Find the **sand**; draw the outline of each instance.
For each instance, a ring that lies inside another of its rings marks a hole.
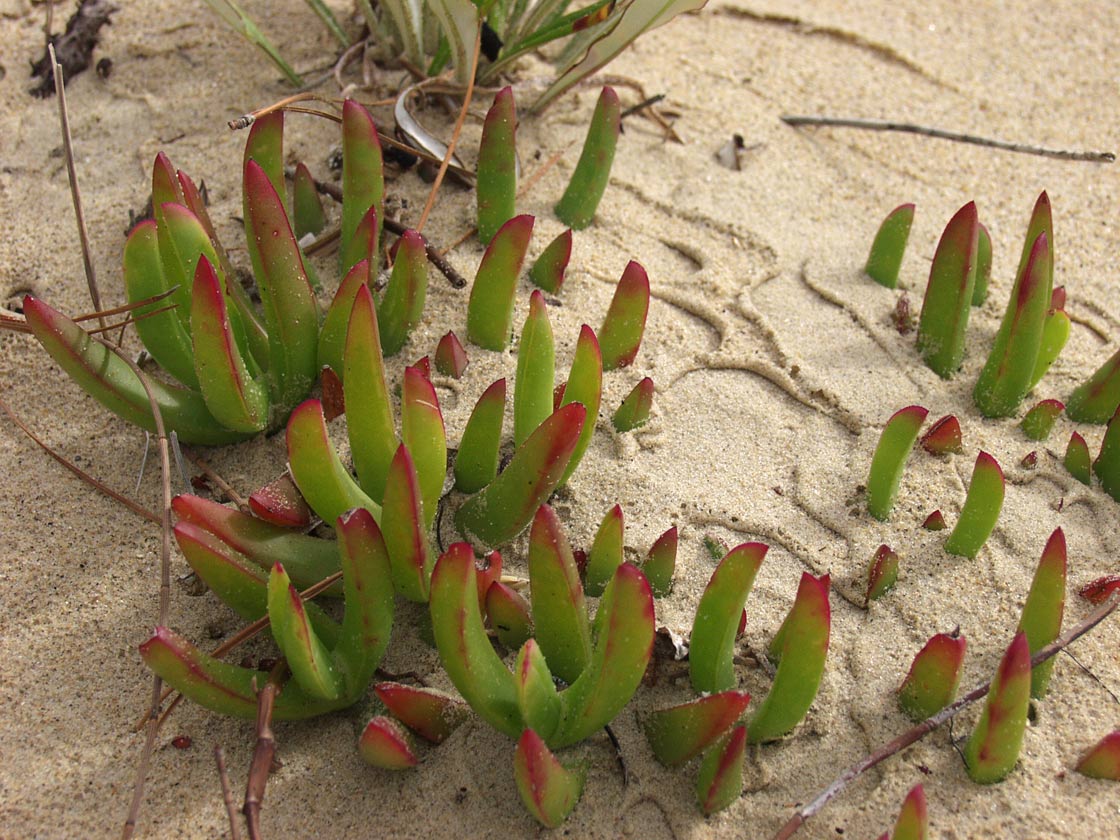
[[[1056,148],[1116,150],[1118,6],[1108,3],[916,2],[712,2],[706,10],[648,36],[608,69],[665,96],[682,144],[667,142],[653,123],[630,117],[595,225],[577,236],[570,277],[551,313],[564,371],[581,322],[597,326],[623,266],[636,258],[649,270],[654,296],[645,343],[634,368],[609,375],[593,447],[558,505],[576,545],[587,545],[601,516],[616,502],[625,508],[627,547],[640,554],[671,524],[682,534],[676,588],[658,607],[658,623],[684,634],[714,565],[702,540],[763,541],[772,546],[749,601],[745,648],[763,650],[790,605],[802,571],[832,572],[833,637],[821,693],[793,738],[749,751],[742,798],[707,820],[694,805],[695,766],[671,772],[655,764],[639,725],[650,709],[689,699],[687,681],[665,679],[641,691],[614,724],[631,777],[625,785],[606,737],[594,737],[563,754],[589,766],[584,796],[562,831],[567,837],[767,837],[845,766],[908,727],[892,696],[913,655],[931,634],[959,627],[969,642],[962,689],[987,681],[1010,639],[1045,538],[1060,525],[1068,536],[1071,589],[1120,570],[1116,503],[1072,481],[1059,462],[1071,430],[1079,427],[1095,451],[1104,430],[1060,420],[1048,443],[1030,444],[1012,420],[982,421],[969,396],[1006,302],[1032,202],[1046,188],[1054,204],[1057,281],[1069,290],[1070,344],[1032,398],[1063,398],[1115,349],[1120,313],[1116,292],[1117,167],[1055,160],[906,135],[784,126],[785,113],[894,119]],[[136,653],[157,617],[159,530],[69,476],[6,420],[0,422],[0,710],[0,835],[13,838],[111,836],[124,823],[143,737],[133,730],[149,699],[151,677]],[[120,254],[130,213],[145,205],[151,160],[159,149],[210,189],[212,217],[240,263],[240,136],[225,121],[286,93],[275,72],[196,3],[123,4],[95,56],[114,60],[109,79],[86,72],[69,87],[72,128],[95,265],[107,305],[121,303]],[[1071,772],[1078,754],[1120,723],[1120,625],[1113,619],[1073,647],[1079,662],[1059,657],[1050,695],[1037,705],[1017,769],[998,787],[970,783],[945,729],[863,777],[802,830],[802,837],[872,837],[890,828],[907,789],[924,783],[934,837],[1098,838],[1115,832],[1117,789]],[[263,815],[267,836],[518,837],[541,833],[516,798],[508,739],[473,719],[410,773],[378,772],[361,763],[353,744],[374,707],[363,702],[346,712],[276,728],[282,766],[270,779]],[[71,313],[89,310],[53,102],[30,98],[24,67],[40,53],[43,8],[23,0],[0,0],[0,298],[10,309],[28,291]],[[918,209],[901,283],[916,311],[940,228],[966,201],[975,200],[995,243],[991,299],[973,314],[964,369],[949,383],[930,372],[888,318],[899,297],[860,273],[875,227],[893,206],[912,200]],[[83,395],[27,336],[0,332],[2,398],[63,456],[150,508],[159,504],[158,474],[150,466],[134,493],[145,438]],[[239,801],[254,741],[252,726],[184,704],[161,732],[140,817],[140,837],[228,836],[211,746],[224,745]],[[880,428],[892,411],[912,403],[961,418],[965,452],[941,460],[915,453],[890,523],[869,518],[860,491]],[[560,150],[567,153],[520,204],[539,218],[533,254],[562,228],[550,212],[565,183],[597,89],[586,87],[522,126],[518,144],[528,169]],[[990,544],[971,562],[942,552],[943,537],[918,527],[934,507],[955,522],[978,449],[997,457],[1009,477],[1006,508]],[[249,3],[296,67],[322,67],[334,48],[301,2]],[[245,494],[284,468],[283,441],[275,437],[202,454],[236,489]],[[204,646],[234,633],[240,622],[212,596],[174,584],[170,625]],[[393,369],[431,350],[445,329],[463,330],[465,295],[434,276],[426,317]],[[439,389],[453,436],[486,383],[514,371],[513,355],[475,352],[464,385]],[[406,610],[383,667],[449,685]],[[854,605],[871,551],[885,541],[903,555],[899,587],[867,612]],[[607,414],[643,375],[657,382],[653,421],[638,433],[615,435]],[[289,121],[288,149],[324,178],[335,129],[299,116]],[[426,232],[448,243],[471,225],[470,194],[446,187]],[[428,189],[409,173],[390,185],[415,223]],[[737,132],[746,140],[740,172],[721,167],[712,155]],[[769,678],[749,662],[738,669],[742,686],[762,698]],[[450,257],[470,277],[482,252],[471,242]],[[530,61],[517,74],[519,99],[547,69]],[[1065,624],[1081,621],[1091,607],[1071,594]],[[479,125],[468,122],[463,157],[472,161]],[[966,735],[979,712],[964,712],[951,735]],[[1029,450],[1039,451],[1035,471],[1018,466]],[[329,286],[336,282],[329,257],[319,268]],[[507,556],[514,571],[525,555],[516,544]],[[176,552],[173,578],[188,570]],[[625,105],[640,96],[620,85]]]

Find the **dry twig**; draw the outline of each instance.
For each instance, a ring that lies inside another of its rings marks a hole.
[[[236,808],[232,796],[229,777],[225,760],[224,752],[220,744],[214,744],[214,755],[223,796],[223,801],[226,809],[230,830],[230,840],[240,840],[240,831]]]
[[[257,741],[250,767],[243,808],[250,840],[260,840],[260,814],[268,778],[272,768],[276,750],[276,744],[271,728],[271,720],[275,699],[281,689],[280,684],[287,672],[286,660],[281,658],[273,668],[264,687],[258,694]]]

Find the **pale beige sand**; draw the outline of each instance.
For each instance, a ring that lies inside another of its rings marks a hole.
[[[598,325],[614,282],[630,257],[647,266],[656,298],[637,367],[608,377],[604,407],[610,411],[644,373],[658,383],[654,421],[637,435],[614,436],[604,411],[591,452],[560,505],[579,545],[613,502],[625,506],[628,544],[641,553],[671,523],[681,527],[680,573],[673,595],[659,606],[659,622],[684,633],[713,566],[701,539],[762,540],[772,545],[749,604],[748,646],[761,650],[787,611],[802,570],[833,572],[833,638],[826,678],[807,721],[790,740],[749,753],[744,797],[710,820],[694,808],[694,767],[672,773],[654,763],[638,723],[648,709],[688,698],[686,681],[644,689],[615,725],[633,779],[624,787],[606,738],[596,737],[565,754],[590,764],[585,795],[562,832],[570,837],[766,837],[843,767],[907,727],[892,698],[912,655],[931,634],[959,626],[970,642],[963,688],[986,680],[1010,638],[1044,539],[1060,524],[1069,536],[1071,587],[1119,570],[1116,503],[1069,480],[1059,460],[1073,425],[1062,419],[1032,473],[1017,465],[1032,447],[1011,421],[980,421],[969,394],[1003,309],[1031,205],[1044,187],[1055,204],[1058,281],[1069,288],[1073,338],[1036,396],[1062,398],[1114,349],[1120,318],[1116,289],[1118,168],[1056,161],[910,136],[785,127],[782,112],[892,118],[1060,148],[1120,147],[1115,3],[828,2],[712,2],[712,8],[651,35],[609,69],[666,94],[685,145],[666,144],[651,123],[630,119],[595,227],[577,236],[572,274],[552,315],[565,371],[580,322]],[[0,424],[2,553],[0,591],[0,836],[16,838],[105,836],[120,832],[143,739],[132,730],[148,699],[151,679],[135,651],[157,616],[158,531],[64,473],[5,420]],[[110,80],[86,73],[69,88],[78,164],[100,283],[109,304],[120,303],[119,258],[129,211],[144,205],[150,162],[159,148],[211,189],[212,213],[230,246],[238,243],[240,136],[226,131],[224,121],[285,93],[272,70],[195,3],[124,3],[99,52],[115,60]],[[943,730],[865,777],[806,827],[803,837],[874,837],[891,826],[906,790],[924,782],[935,837],[1094,838],[1117,835],[1117,788],[1070,772],[1078,753],[1120,723],[1120,708],[1102,687],[1063,656],[1012,777],[995,788],[973,786]],[[315,721],[277,726],[283,768],[269,781],[264,820],[269,837],[520,837],[540,832],[516,799],[509,740],[474,721],[410,773],[394,775],[365,767],[353,747],[369,706]],[[0,290],[5,301],[27,289],[72,313],[89,308],[56,127],[55,102],[29,98],[24,67],[39,54],[41,9],[24,0],[0,0],[0,219]],[[973,315],[965,370],[949,384],[932,375],[887,319],[897,297],[859,273],[877,223],[897,203],[917,201],[918,214],[903,272],[915,308],[941,226],[967,200],[975,199],[996,244],[992,299]],[[3,398],[67,457],[124,492],[132,492],[144,438],[82,395],[26,336],[0,334]],[[185,705],[161,734],[141,817],[142,837],[218,837],[227,831],[210,746],[224,744],[239,800],[253,743],[252,726]],[[913,402],[961,417],[966,453],[943,461],[915,454],[892,522],[874,523],[857,492],[884,419]],[[936,506],[955,521],[977,449],[993,452],[1011,479],[998,532],[975,562],[947,556],[919,523]],[[522,127],[519,145],[527,163],[578,142],[595,96],[587,89]],[[316,66],[334,49],[300,1],[245,4],[275,10],[268,26],[297,67]],[[207,453],[217,470],[244,493],[283,468],[281,439]],[[215,599],[174,588],[170,623],[203,645],[239,626]],[[899,588],[867,613],[849,604],[873,548],[885,540],[904,555]],[[402,356],[426,354],[447,327],[463,330],[465,298],[435,276],[424,324]],[[483,385],[513,370],[513,357],[477,353],[460,393],[442,390],[449,430],[458,430]],[[1120,691],[1120,627],[1115,620],[1075,646],[1077,657],[1114,691]],[[384,667],[418,671],[445,685],[435,653],[418,640],[407,611]],[[572,152],[522,204],[539,218],[534,253],[561,228],[549,212],[575,159]],[[288,147],[322,176],[334,129],[304,118],[292,119]],[[470,196],[449,186],[428,228],[434,239],[449,242],[470,224]],[[736,131],[749,144],[740,173],[718,167],[712,155]],[[416,220],[426,191],[411,174],[392,185]],[[768,684],[760,669],[742,667],[741,684],[761,698]],[[136,498],[156,506],[159,480],[150,467]],[[469,275],[481,252],[469,244],[452,258]],[[1071,596],[1066,624],[1082,619],[1088,605]],[[186,752],[169,746],[178,733],[194,739]],[[970,709],[954,730],[966,734],[978,711]],[[1083,430],[1095,449],[1103,430]],[[478,125],[463,140],[470,158]]]

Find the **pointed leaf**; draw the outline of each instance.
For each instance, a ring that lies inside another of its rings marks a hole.
[[[1037,360],[1030,379],[1028,393],[1034,389],[1042,379],[1056,360],[1068,341],[1071,328],[1071,322],[1069,317],[1064,311],[1051,308],[1044,319]]]
[[[932,455],[959,454],[963,451],[961,430],[959,421],[955,415],[946,415],[934,423],[921,439],[921,446]]]
[[[1120,350],[1118,350],[1087,380],[1075,389],[1067,401],[1067,415],[1076,422],[1101,424],[1107,423],[1120,405]]]
[[[311,508],[326,522],[332,522],[351,509],[360,507],[368,510],[378,519],[381,515],[380,506],[365,494],[344,466],[330,441],[321,405],[318,400],[308,400],[296,408],[290,416],[287,428],[287,444],[290,472],[298,488]]]
[[[305,164],[301,162],[297,164],[293,181],[293,219],[295,234],[301,243],[307,235],[318,235],[326,227],[326,219],[319,194],[312,176]]]
[[[514,296],[516,286],[535,220],[530,215],[520,215],[511,219],[500,228],[486,249],[473,283],[468,304],[467,323],[468,340],[486,349],[501,351],[508,346],[512,323]]]
[[[465,493],[472,493],[480,490],[492,482],[497,475],[499,460],[499,451],[505,404],[506,380],[502,379],[493,383],[483,392],[471,414],[464,430],[454,464],[456,489]]]
[[[882,223],[874,239],[864,271],[879,284],[892,289],[897,287],[899,272],[914,217],[915,204],[909,203],[895,208]]]
[[[1065,407],[1060,401],[1051,399],[1041,401],[1028,411],[1020,423],[1021,428],[1028,439],[1036,441],[1045,441],[1049,436],[1055,422],[1063,411]]]
[[[287,660],[293,676],[299,685],[311,695],[326,700],[336,700],[342,695],[342,683],[329,651],[311,627],[302,600],[281,565],[277,563],[270,576],[268,590],[268,609],[272,633]]]
[[[992,244],[989,232],[983,224],[979,224],[977,252],[977,266],[971,305],[976,307],[983,306],[988,296],[992,264]]]
[[[251,160],[265,173],[275,193],[286,205],[286,184],[284,174],[283,132],[284,126],[284,110],[278,109],[257,118],[252,124],[244,151],[243,166]]]
[[[643,335],[649,306],[650,290],[648,278],[643,266],[632,260],[623,271],[598,336],[604,370],[610,371],[632,364],[637,354]]]
[[[648,580],[655,597],[659,598],[668,596],[672,588],[672,582],[676,561],[678,545],[678,532],[677,527],[673,526],[660,536],[651,547],[641,568]]]
[[[654,637],[654,607],[652,593],[643,575],[632,565],[624,564],[618,568],[600,601],[594,628],[595,639],[590,661],[577,680],[561,694],[562,718],[557,733],[549,741],[556,748],[576,743],[609,723],[623,709],[639,686],[650,659]]]
[[[540,823],[549,828],[560,826],[577,804],[582,791],[583,774],[566,770],[550,751],[541,737],[530,729],[526,729],[519,738],[514,760],[515,779],[521,799],[526,808]]]
[[[591,633],[584,596],[572,551],[559,520],[548,505],[541,505],[534,518],[530,534],[528,563],[533,621],[536,631],[536,639],[549,662],[551,671],[566,682],[573,683],[588,664],[591,653]]]
[[[441,374],[457,380],[461,378],[469,362],[467,354],[460,341],[453,331],[449,331],[439,340],[434,358],[436,370]]]
[[[423,237],[415,230],[407,230],[400,237],[391,274],[377,313],[383,354],[387,356],[395,355],[406,343],[410,334],[420,321],[425,304],[428,278],[426,246]]]
[[[138,308],[134,313],[136,329],[145,347],[162,368],[188,388],[197,389],[198,385],[190,335],[175,311],[164,311],[149,317],[144,316],[165,306],[166,301],[158,301]],[[151,219],[138,224],[130,233],[124,247],[123,272],[126,294],[130,304],[160,295],[170,288],[164,275],[159,253],[156,224]]]
[[[646,734],[655,755],[662,764],[669,767],[680,766],[701,753],[721,737],[740,719],[750,700],[750,695],[744,692],[727,691],[709,695],[674,707],[653,712],[645,724]]]
[[[1051,296],[1052,254],[1046,235],[1040,235],[1031,251],[1025,270],[1016,281],[1001,327],[994,340],[991,352],[973,390],[974,402],[985,417],[1006,417],[1014,413],[1032,385]]]
[[[1030,700],[1031,672],[1029,645],[1025,634],[1019,631],[1004,655],[991,684],[982,715],[965,746],[964,753],[968,774],[976,783],[989,784],[1001,781],[1010,773],[1018,759],[1026,724]]]
[[[384,495],[389,465],[399,444],[394,425],[393,412],[385,373],[374,300],[367,285],[356,289],[346,337],[343,380],[347,418],[347,426],[352,455],[362,488],[373,498],[380,498]]]
[[[421,737],[433,744],[442,743],[468,716],[467,704],[449,694],[430,688],[413,686],[392,682],[384,682],[376,685],[373,690],[395,718]]]
[[[818,578],[803,572],[795,602],[770,647],[771,658],[779,658],[779,664],[770,690],[748,726],[748,738],[751,743],[761,743],[777,739],[792,730],[804,717],[817,693],[824,668],[828,649],[830,632],[829,575]]]
[[[276,479],[251,494],[248,499],[249,505],[255,515],[269,523],[288,528],[308,528],[311,523],[311,511],[288,473],[284,473]]]
[[[587,418],[560,483],[565,485],[580,463],[593,435],[601,401],[603,365],[598,340],[592,329],[585,324],[581,328],[568,378],[558,408],[573,403],[580,403],[586,408]]]
[[[701,809],[707,816],[729,806],[742,794],[743,783],[742,774],[747,741],[747,727],[739,724],[705,754],[697,779],[697,793]]]
[[[951,219],[942,236],[935,253],[920,315],[917,343],[919,351],[928,366],[943,378],[948,379],[959,369],[964,355],[966,330],[974,289],[977,261],[978,221],[975,203],[970,201]]]
[[[355,298],[360,287],[369,283],[369,261],[363,259],[354,265],[340,284],[324,319],[318,345],[318,363],[320,367],[328,367],[337,375],[341,377],[344,372],[343,358],[347,332]]]
[[[730,550],[716,568],[697,607],[692,629],[689,658],[690,676],[693,689],[700,693],[713,693],[734,688],[737,682],[733,668],[733,650],[741,615],[759,568],[769,548],[762,543],[744,543]]]
[[[490,625],[502,645],[511,650],[519,649],[531,635],[532,628],[530,606],[521,594],[499,581],[494,581],[487,591],[485,606]]]
[[[269,181],[262,168],[250,159],[245,165],[245,220],[248,246],[261,296],[270,349],[269,377],[273,402],[282,416],[307,394],[315,379],[317,371],[319,316],[316,300],[304,267],[302,255],[291,229],[281,197]]]
[[[477,714],[500,731],[516,738],[524,727],[519,709],[515,679],[495,652],[484,629],[478,605],[476,574],[472,549],[465,543],[455,543],[437,561],[431,580],[430,604],[433,634],[441,661],[452,683]]]
[[[987,540],[997,523],[1003,504],[1005,489],[1004,475],[998,463],[990,454],[981,451],[977,457],[966,498],[957,523],[945,545],[945,552],[973,559]]]
[[[234,339],[225,297],[217,275],[205,256],[200,256],[197,263],[191,298],[192,341],[196,373],[202,394],[212,415],[222,426],[247,433],[261,432],[269,420],[269,395],[264,386],[253,378]]]
[[[1093,778],[1120,781],[1120,728],[1106,736],[1080,758],[1075,769],[1083,775]]]
[[[1057,528],[1051,535],[1044,549],[1023,609],[1018,629],[1026,634],[1031,655],[1057,638],[1060,633],[1065,603],[1067,568],[1067,553],[1065,536],[1061,528]],[[1033,668],[1031,680],[1031,696],[1039,700],[1046,695],[1055,659],[1051,658]]]
[[[616,504],[604,517],[600,524],[588,553],[584,577],[584,590],[586,594],[595,597],[601,596],[617,568],[623,561],[624,518],[622,508]]]
[[[413,460],[406,445],[401,443],[390,466],[381,519],[389,555],[394,586],[397,592],[409,600],[424,604],[428,599],[429,581],[434,560],[428,544],[427,531],[423,523],[423,503]]]
[[[403,770],[416,766],[419,761],[407,732],[403,727],[391,718],[379,715],[370,720],[359,739],[358,750],[364,761],[377,768],[389,770]]]
[[[1092,466],[1094,471],[1100,480],[1102,489],[1116,501],[1120,501],[1120,408],[1106,426],[1106,429],[1099,454]],[[1084,483],[1089,484],[1087,471]]]
[[[560,292],[571,256],[573,235],[570,227],[553,239],[540,254],[530,270],[529,277],[532,282],[543,290],[555,295]]]
[[[384,184],[382,150],[374,122],[365,107],[348,98],[343,104],[342,139],[343,151],[343,172],[342,176],[343,196],[340,257],[342,273],[346,273],[357,262],[377,253],[380,239],[380,220],[383,216]],[[372,208],[374,224],[367,240],[356,235],[360,223]]]
[[[940,509],[936,509],[926,517],[922,524],[923,529],[933,531],[940,531],[946,529],[947,525]]]
[[[339,570],[339,560],[335,543],[305,535],[264,521],[218,503],[190,495],[179,495],[172,500],[172,508],[181,521],[195,524],[207,531],[266,571],[270,570],[277,563],[281,563],[299,587],[311,586]]]
[[[28,294],[23,301],[24,314],[36,338],[56,362],[87,393],[119,417],[150,432],[156,431],[147,394],[135,372],[109,349],[92,338],[75,322]],[[209,412],[201,395],[197,392],[149,378],[150,386],[168,431],[175,431],[182,442],[203,445],[223,445],[245,439],[251,435],[221,427]]]
[[[524,529],[537,509],[557,487],[577,443],[586,418],[586,411],[582,405],[575,403],[563,407],[548,418],[515,453],[512,460],[500,476],[462,505],[456,515],[456,522],[461,531],[472,534],[486,545],[498,545],[512,539]]]
[[[512,87],[507,86],[498,93],[484,121],[480,143],[476,185],[479,240],[486,245],[501,226],[514,216],[517,186],[516,130],[517,120]]]
[[[928,822],[927,805],[922,784],[917,784],[910,791],[904,801],[890,840],[928,840]]]
[[[579,230],[590,226],[607,185],[621,127],[621,106],[617,95],[613,88],[605,86],[602,90],[591,119],[579,160],[573,172],[566,191],[555,208],[556,216],[568,227]]]
[[[880,598],[893,588],[897,580],[899,565],[899,556],[888,545],[884,544],[879,546],[873,557],[868,572],[868,579],[864,604],[866,608],[871,602]]]
[[[529,436],[552,412],[555,371],[555,349],[553,333],[543,295],[535,289],[530,298],[530,309],[522,333],[517,353],[517,369],[514,392],[514,444],[519,447]]]
[[[561,704],[551,671],[539,646],[534,639],[528,639],[519,651],[514,671],[521,713],[527,727],[539,732],[546,741],[555,732],[560,720]]]
[[[1068,472],[1078,481],[1087,486],[1091,485],[1091,470],[1090,455],[1086,441],[1076,430],[1071,436],[1064,456],[1063,463]]]
[[[1103,604],[1116,592],[1120,591],[1120,575],[1109,575],[1094,580],[1080,589],[1079,595],[1095,605]]]
[[[405,368],[401,414],[402,418],[402,440],[413,456],[423,505],[423,525],[425,531],[430,529],[435,519],[447,470],[447,450],[444,424],[436,392],[429,379],[418,368]]]
[[[647,377],[638,382],[621,404],[612,417],[612,424],[617,432],[624,433],[645,425],[648,421],[654,394],[654,383],[651,378]]]
[[[879,521],[886,521],[889,517],[897,496],[903,470],[923,422],[929,413],[924,407],[914,405],[901,409],[891,416],[884,427],[872,459],[867,486],[868,510]]]
[[[932,637],[915,657],[907,676],[899,691],[898,699],[901,709],[913,720],[926,720],[953,701],[959,682],[964,655],[967,647],[965,638],[958,633],[950,634],[941,633]]]

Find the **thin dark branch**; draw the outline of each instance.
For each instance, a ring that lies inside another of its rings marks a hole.
[[[987,694],[990,686],[985,684],[976,688],[956,701],[851,766],[842,773],[812,801],[798,810],[788,822],[774,835],[773,840],[787,840],[795,834],[806,821],[817,813],[830,801],[842,792],[847,785],[866,771],[921,739],[957,714],[964,708]],[[1042,648],[1032,656],[1031,663],[1033,667],[1048,659],[1094,628],[1120,606],[1120,597],[1114,597],[1092,613],[1080,624],[1058,639]]]
[[[250,767],[243,808],[250,840],[261,840],[260,814],[269,775],[271,771],[276,750],[276,745],[271,726],[271,721],[275,699],[280,690],[280,684],[287,672],[286,660],[281,658],[273,668],[264,687],[258,694],[257,727],[257,741]]]
[[[233,798],[223,749],[219,743],[214,745],[214,755],[222,791],[223,799],[227,814],[230,830],[230,840],[240,840],[240,830],[236,807]]]
[[[949,131],[907,123],[868,119],[838,118],[784,115],[779,119],[791,126],[818,126],[852,128],[876,131],[891,131],[909,133],[1003,150],[1064,160],[1110,163],[1115,162],[1115,153],[1108,152],[1056,150],[980,137],[975,135]]]
[[[72,141],[65,95],[65,89],[62,66],[57,62],[53,43],[47,46],[53,70],[54,83],[58,102],[60,125],[72,201],[77,224],[86,278],[94,309],[98,311],[102,308],[81,201],[80,193],[73,156]],[[103,316],[99,321],[102,328],[106,327]]]

